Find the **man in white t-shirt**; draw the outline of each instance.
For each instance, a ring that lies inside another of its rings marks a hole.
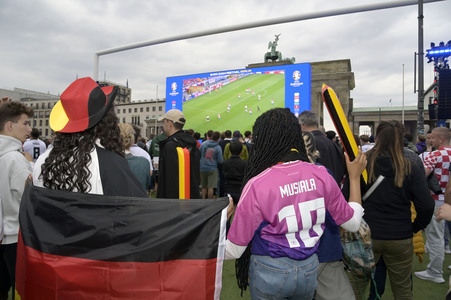
[[[30,134],[30,139],[27,139],[23,145],[23,150],[31,155],[33,159],[33,162],[36,162],[37,158],[43,153],[46,151],[46,147],[45,143],[41,140],[39,138],[40,134],[39,129],[35,128],[33,128]]]

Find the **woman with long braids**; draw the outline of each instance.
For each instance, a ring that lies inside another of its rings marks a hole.
[[[60,101],[53,108],[50,117],[50,126],[56,133],[52,149],[42,154],[36,162],[33,173],[33,184],[50,189],[115,196],[126,196],[147,197],[129,167],[124,157],[124,151],[117,118],[114,112],[113,102],[119,88],[111,86],[101,88],[95,81],[87,77],[76,80],[62,93]]]
[[[334,179],[323,166],[319,166],[309,163],[300,126],[296,117],[287,108],[276,108],[263,113],[256,121],[253,128],[254,142],[245,174],[242,193],[228,236],[226,247],[226,259],[241,258],[237,263],[237,279],[240,287],[246,290],[248,278],[252,299],[312,299],[316,288],[318,261],[316,253],[319,239],[324,229],[325,211],[328,210],[337,224],[350,231],[358,231],[363,211],[361,206],[360,183],[360,175],[366,165],[366,157],[359,152],[354,162],[346,161],[350,178],[351,188],[349,204],[347,203]],[[251,241],[253,245],[244,253]],[[247,267],[249,263],[249,273]]]

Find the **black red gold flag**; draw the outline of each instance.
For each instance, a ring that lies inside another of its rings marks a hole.
[[[179,199],[185,199],[190,198],[190,154],[188,149],[187,148],[177,147],[178,158],[179,164]]]
[[[339,100],[336,94],[332,88],[323,83],[322,88],[322,93],[325,104],[336,129],[341,141],[343,146],[351,161],[354,160],[357,155],[359,150],[354,136],[345,115]],[[362,176],[365,182],[367,182],[367,173],[366,169],[362,172]]]
[[[16,299],[78,299],[219,299],[222,282],[222,268],[225,245],[226,208],[229,202],[227,198],[211,199],[207,201],[200,199],[159,199],[116,197],[58,191],[27,185],[22,199],[20,214],[20,232],[17,254],[16,281]]]

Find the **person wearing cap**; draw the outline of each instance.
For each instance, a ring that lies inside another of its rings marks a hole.
[[[184,114],[179,109],[170,109],[159,121],[163,120],[163,131],[168,138],[160,142],[159,171],[157,198],[162,198],[179,199],[179,162],[178,158],[177,147],[185,148],[189,150],[190,166],[189,174],[190,178],[190,199],[200,199],[199,185],[200,175],[200,153],[197,147],[196,140],[190,135],[183,132],[183,127],[186,121]]]
[[[33,172],[33,185],[58,190],[114,196],[125,196],[148,197],[131,171],[125,158],[124,149],[118,125],[118,120],[113,108],[113,103],[119,87],[113,86],[100,87],[92,78],[86,77],[74,81],[61,95],[60,100],[53,108],[50,115],[50,126],[56,133],[52,149],[41,155],[36,162]]]
[[[31,131],[30,123],[30,119],[33,115],[33,109],[18,102],[8,102],[0,105],[0,196],[3,212],[0,216],[0,222],[2,221],[4,232],[3,240],[0,246],[0,299],[8,299],[8,292],[11,287],[14,295],[15,277],[16,253],[18,239],[19,225],[19,209],[26,179],[32,173],[32,158],[30,154],[22,151],[22,145],[26,140]]]
[[[241,134],[239,130],[237,130],[233,132],[233,136],[231,141],[238,141],[242,143],[243,144],[243,148],[240,155],[240,158],[244,160],[248,160],[249,156],[249,153]],[[228,159],[232,156],[229,146],[230,148],[230,143],[229,143],[225,145],[224,152],[224,160],[227,159]]]

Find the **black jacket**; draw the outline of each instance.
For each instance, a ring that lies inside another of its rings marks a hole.
[[[157,197],[162,198],[179,199],[179,169],[178,156],[176,148],[178,147],[187,148],[190,153],[190,199],[199,199],[200,197],[199,187],[200,175],[200,153],[197,147],[197,141],[190,135],[179,131],[160,142],[159,171]]]
[[[229,193],[237,193],[237,194],[241,193],[241,187],[244,177],[244,173],[247,163],[247,161],[241,159],[239,155],[233,155],[228,159],[224,160],[222,167],[223,172],[225,180],[225,191]]]
[[[225,147],[227,144],[231,142],[231,140],[220,140],[218,143],[222,150],[222,153],[224,153]]]
[[[323,165],[331,171],[338,185],[342,182],[345,170],[345,163],[343,153],[337,144],[328,139],[320,130],[315,130],[311,132],[314,137],[317,150],[319,151],[320,155],[316,162]]]
[[[104,195],[113,196],[122,196],[143,197],[148,198],[147,193],[140,184],[138,180],[132,172],[126,159],[112,152],[100,147],[96,147],[99,163],[100,175],[102,183],[103,193]]]
[[[402,188],[395,187],[394,182],[394,177],[395,173],[391,157],[385,156],[377,156],[374,169],[376,178],[380,175],[386,176],[384,179],[363,204],[365,210],[364,219],[370,226],[372,238],[382,240],[396,240],[412,238],[413,234],[425,228],[431,220],[435,205],[428,188],[424,172],[415,163],[411,163],[411,174],[405,178]],[[417,214],[416,220],[412,223],[411,218],[411,201],[413,201]]]

